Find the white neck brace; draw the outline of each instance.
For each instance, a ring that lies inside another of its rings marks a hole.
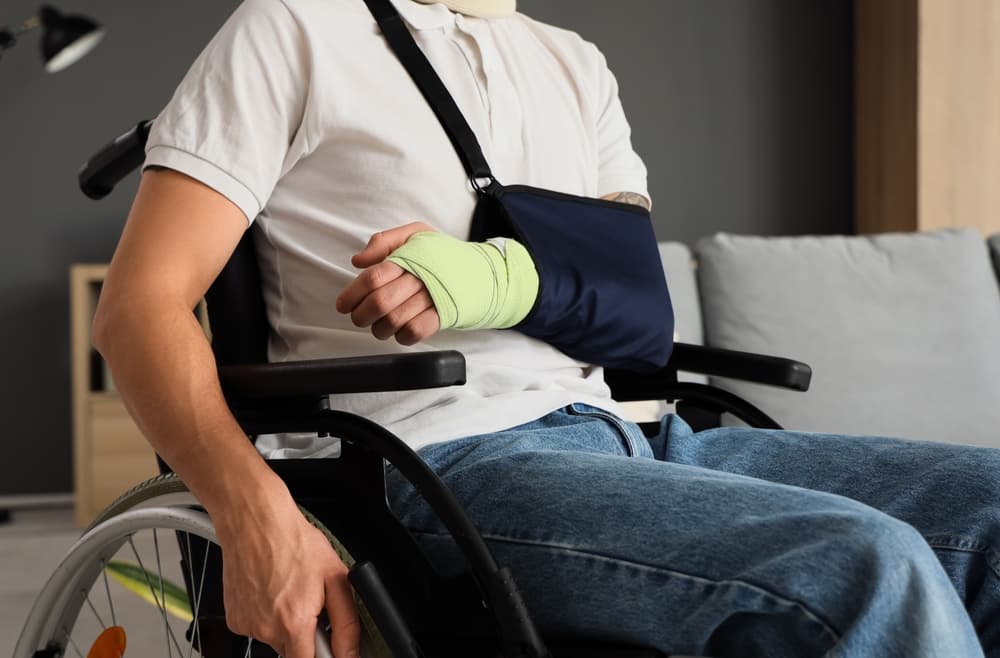
[[[439,3],[456,12],[470,16],[486,18],[502,17],[512,15],[516,10],[516,0],[415,0],[425,4],[432,4]]]

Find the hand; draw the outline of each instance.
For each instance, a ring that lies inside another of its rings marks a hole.
[[[435,334],[440,326],[440,320],[431,298],[423,282],[397,265],[384,260],[415,233],[434,230],[419,221],[373,235],[365,248],[351,259],[354,267],[365,268],[344,290],[336,300],[336,309],[342,313],[350,313],[354,324],[359,327],[371,327],[372,334],[381,341],[394,337],[402,345],[413,345]]]
[[[306,521],[289,497],[280,503],[230,518],[232,531],[226,529],[226,524],[216,524],[223,555],[223,578],[226,621],[232,631],[266,643],[284,658],[314,658],[318,615],[326,609],[332,628],[331,650],[336,658],[359,658],[360,626],[351,587],[347,579],[347,569],[322,533]]]

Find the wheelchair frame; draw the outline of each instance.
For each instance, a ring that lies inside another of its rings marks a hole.
[[[603,645],[584,638],[543,641],[533,624],[509,571],[497,565],[477,530],[449,490],[406,444],[383,428],[363,418],[327,408],[329,394],[415,389],[464,384],[465,359],[454,351],[267,364],[268,325],[252,236],[249,229],[206,295],[215,354],[224,393],[235,417],[249,437],[282,432],[316,432],[341,438],[343,449],[340,459],[268,462],[289,487],[295,500],[319,519],[357,560],[350,579],[396,656],[477,656],[591,658],[652,658],[663,654],[647,649]],[[729,412],[755,427],[781,428],[775,421],[753,405],[715,386],[678,382],[678,370],[757,382],[802,391],[808,390],[811,372],[807,365],[791,360],[678,343],[668,366],[651,375],[606,370],[606,379],[619,401],[659,399],[677,403],[677,412],[697,429],[718,425],[721,413]],[[437,574],[386,505],[384,461],[392,463],[425,498],[460,547],[470,569],[467,575],[446,579]],[[80,171],[81,188],[94,199],[108,194],[119,180],[140,165],[150,122],[142,122],[97,153]],[[222,568],[217,554],[186,550],[184,534],[178,536],[188,573]],[[211,658],[243,654],[246,643],[230,642],[211,653]],[[219,609],[202,611],[226,633],[220,596]],[[31,658],[60,654],[36,651]]]

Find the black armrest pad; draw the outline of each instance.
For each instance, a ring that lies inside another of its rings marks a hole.
[[[802,391],[808,391],[813,370],[807,364],[791,359],[690,344],[676,344],[668,367],[680,371],[724,377]]]
[[[465,384],[465,357],[455,350],[430,352],[328,359],[275,363],[223,366],[218,371],[225,395],[241,398],[289,398],[336,394],[423,389]]]
[[[697,345],[676,343],[670,361],[662,370],[651,373],[640,373],[612,370],[605,370],[605,379],[611,387],[615,398],[621,401],[655,399],[662,398],[667,386],[676,382],[676,373],[680,371],[734,379],[802,391],[808,391],[812,372],[808,365],[795,360]]]

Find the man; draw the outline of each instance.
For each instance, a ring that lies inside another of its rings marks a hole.
[[[255,221],[275,361],[419,349],[458,349],[467,356],[469,384],[456,389],[337,397],[333,406],[374,418],[414,446],[464,502],[502,563],[510,566],[544,631],[619,639],[675,652],[721,655],[1000,656],[997,509],[1000,456],[992,450],[911,442],[724,429],[694,435],[678,418],[664,418],[661,434],[650,441],[616,414],[599,370],[513,331],[439,331],[439,311],[423,282],[386,258],[428,229],[465,240],[476,197],[441,127],[380,35],[362,0],[247,0],[204,51],[153,128],[142,182],[104,287],[95,325],[95,342],[110,365],[126,403],[150,442],[198,496],[215,522],[223,552],[227,620],[233,630],[265,641],[287,658],[310,658],[317,615],[325,608],[333,621],[332,648],[338,658],[357,655],[358,628],[345,569],[321,536],[299,514],[283,485],[249,444],[223,402],[209,345],[190,313],[250,223]],[[646,204],[645,169],[634,152],[614,80],[598,50],[577,36],[514,13],[514,0],[458,0],[432,5],[392,0],[472,126],[499,180]],[[454,548],[406,485],[391,477],[390,502],[433,558],[447,568]],[[330,439],[282,436],[257,447],[271,457],[324,456],[336,450]]]

